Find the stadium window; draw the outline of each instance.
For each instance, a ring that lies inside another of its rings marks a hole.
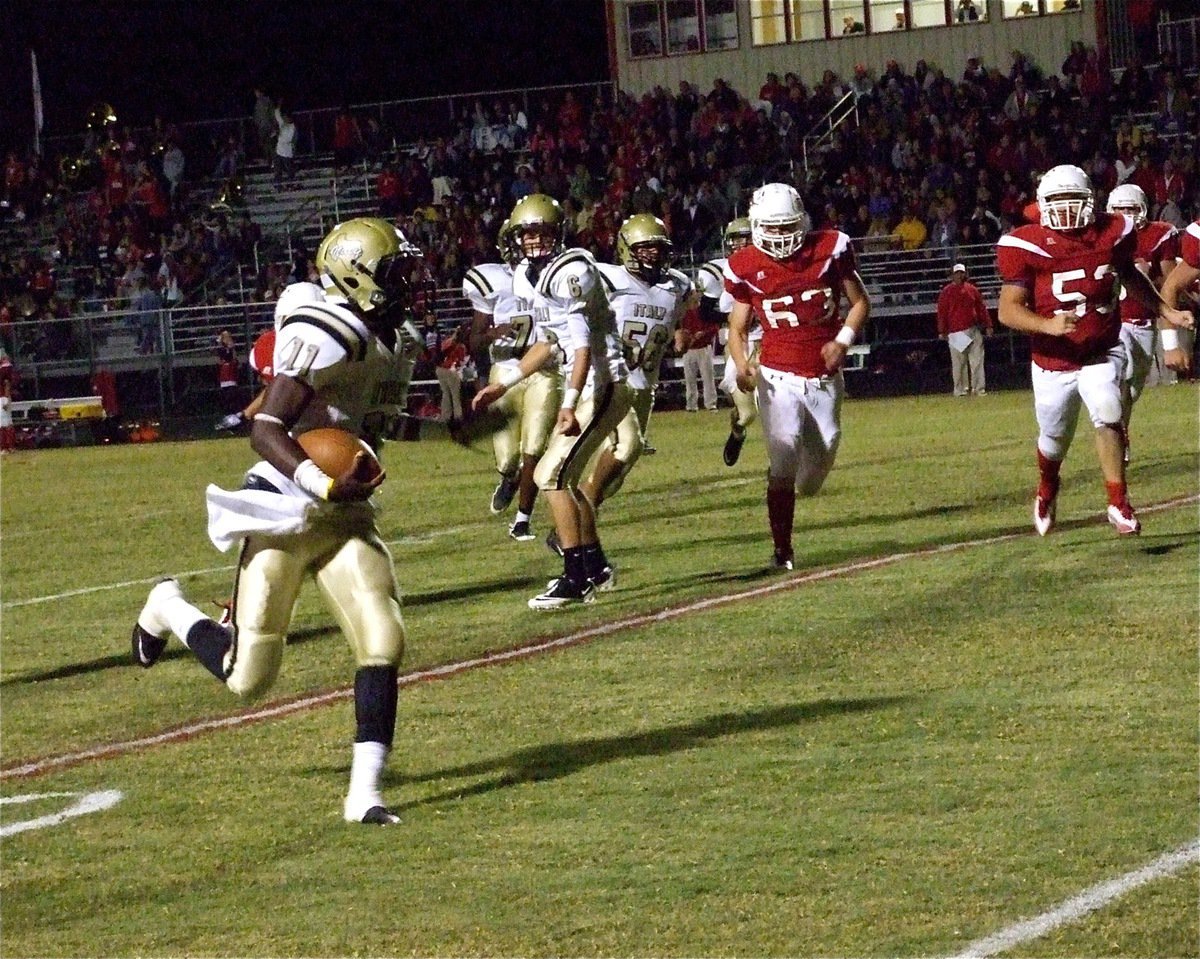
[[[704,16],[704,31],[705,49],[710,50],[736,49],[739,45],[739,36],[735,0],[703,0]]]
[[[911,14],[911,24],[913,28],[918,28],[936,26],[945,26],[947,22],[947,7],[944,0],[911,0],[909,5]]]
[[[753,46],[764,46],[782,44],[788,41],[786,0],[750,0],[751,40]]]
[[[878,34],[890,32],[900,32],[908,29],[908,13],[902,0],[868,0],[869,10],[869,29],[871,33]]]
[[[1042,14],[1042,0],[1003,0],[1003,15],[1005,19],[1036,17]]]
[[[1046,5],[1046,13],[1074,13],[1081,12],[1081,0],[1047,0]]]
[[[662,25],[660,15],[660,5],[658,0],[643,0],[643,2],[630,2],[626,8],[630,59],[660,56],[663,50],[662,33]]]
[[[667,51],[669,55],[677,55],[700,52],[700,22],[698,6],[698,0],[666,0]]]
[[[866,33],[866,20],[864,0],[829,0],[830,18],[834,35],[848,36]],[[898,0],[892,0],[893,4]]]
[[[824,8],[822,4],[816,4],[802,0],[792,0],[791,4],[789,22],[789,34],[791,39],[795,41],[826,39],[826,24]]]
[[[955,0],[953,19],[956,24],[972,23],[985,21],[988,16],[988,5],[987,0]]]

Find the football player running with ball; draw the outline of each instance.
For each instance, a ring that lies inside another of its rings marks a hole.
[[[309,458],[296,439],[309,430],[334,426],[377,441],[403,409],[420,338],[408,317],[409,277],[421,253],[391,223],[381,219],[360,217],[335,226],[317,249],[316,262],[326,294],[324,301],[299,305],[278,323],[273,378],[252,425],[251,446],[262,459],[247,472],[243,488],[232,492],[208,486],[209,539],[223,552],[238,544],[240,553],[229,625],[220,625],[187,601],[175,579],[165,579],[153,587],[132,631],[134,661],[147,669],[158,661],[174,633],[213,675],[239,697],[265,693],[277,678],[295,600],[304,578],[313,577],[350,645],[356,664],[354,695],[357,728],[344,811],[346,821],[379,824],[398,822],[380,798],[380,777],[393,742],[396,719],[398,666],[404,649],[405,634],[393,561],[377,529],[370,498],[384,477],[361,452],[341,475],[329,476]]]
[[[1095,429],[1096,447],[1108,498],[1107,519],[1121,535],[1138,534],[1142,527],[1127,497],[1122,392],[1127,355],[1120,342],[1120,317],[1113,307],[1114,285],[1118,279],[1157,316],[1179,325],[1191,325],[1191,315],[1166,307],[1150,279],[1135,266],[1135,224],[1129,216],[1094,212],[1094,195],[1088,176],[1079,166],[1059,165],[1046,172],[1036,189],[1040,222],[1021,226],[1000,238],[997,247],[998,271],[1002,279],[998,315],[1003,325],[1030,334],[1035,415],[1038,424],[1037,455],[1039,478],[1033,512],[1034,530],[1045,536],[1054,527],[1061,465],[1074,436],[1081,407],[1085,405]]]
[[[696,273],[696,284],[700,294],[700,308],[702,316],[708,321],[726,320],[733,307],[733,299],[724,287],[724,272],[729,256],[751,243],[750,219],[742,217],[731,221],[724,230],[724,243],[727,256],[711,260],[703,264]],[[723,450],[723,461],[728,466],[734,466],[740,457],[748,427],[758,416],[757,395],[755,391],[746,392],[738,388],[736,365],[727,357],[720,388],[730,396],[733,406],[731,413],[731,429]],[[752,317],[749,333],[749,362],[756,362],[762,338],[762,327]]]
[[[613,574],[597,535],[593,506],[577,489],[587,462],[629,411],[632,398],[621,343],[594,258],[582,248],[565,249],[565,216],[557,200],[542,194],[530,194],[517,203],[509,218],[509,230],[523,257],[514,272],[513,290],[524,308],[534,313],[535,341],[514,369],[480,391],[472,402],[477,411],[486,408],[519,383],[551,362],[559,365],[564,385],[555,430],[535,472],[535,481],[549,503],[564,561],[563,575],[550,581],[546,590],[528,601],[530,609],[547,611],[593,601],[596,588],[606,588]]]
[[[590,476],[579,488],[595,510],[605,500],[617,492],[646,447],[645,438],[664,355],[693,296],[693,282],[681,272],[670,267],[671,243],[664,221],[646,212],[626,219],[617,233],[616,252],[621,265],[597,264],[623,342],[633,398],[632,407],[601,448]]]
[[[868,319],[870,308],[848,235],[836,230],[808,231],[809,220],[797,191],[785,183],[769,183],[754,191],[749,209],[751,244],[732,254],[725,267],[725,287],[733,299],[728,346],[739,390],[757,393],[768,457],[767,510],[774,546],[774,567],[790,570],[793,566],[792,531],[797,493],[810,497],[819,491],[834,464],[841,434],[840,414],[844,391],[842,368],[848,350]],[[759,360],[751,359],[749,332],[753,319],[763,327]],[[839,319],[842,297],[849,303],[844,319]]]
[[[555,424],[561,389],[561,377],[555,367],[535,370],[491,406],[503,417],[503,426],[491,434],[495,461],[500,478],[491,498],[490,509],[493,514],[503,514],[516,495],[519,504],[508,534],[517,542],[535,539],[530,523],[537,492],[534,471]],[[469,269],[463,278],[463,292],[473,306],[470,347],[473,354],[487,345],[492,362],[488,382],[497,383],[514,372],[534,339],[533,313],[519,303],[513,291],[513,268],[520,262],[521,252],[513,239],[508,220],[499,230],[498,245],[504,262],[481,264]]]

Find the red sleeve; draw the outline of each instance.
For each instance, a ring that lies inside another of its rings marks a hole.
[[[942,289],[937,300],[936,314],[937,334],[940,336],[946,334],[947,317],[946,315],[947,309],[946,304],[950,287],[947,286]]]

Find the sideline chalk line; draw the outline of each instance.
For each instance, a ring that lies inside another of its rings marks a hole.
[[[789,576],[749,589],[709,597],[649,613],[642,613],[588,627],[582,630],[400,675],[398,682],[401,688],[422,682],[446,679],[464,672],[531,657],[646,625],[662,622],[842,576],[861,573],[916,558],[946,554],[1030,536],[1027,529],[988,537],[904,551]],[[0,782],[36,776],[89,761],[108,759],[160,745],[182,741],[207,732],[243,726],[308,710],[353,696],[352,686],[284,700],[220,717],[181,725],[152,735],[99,745],[82,750],[39,758],[0,768]],[[1200,501],[1200,495],[1189,495],[1144,508],[1143,514]]]

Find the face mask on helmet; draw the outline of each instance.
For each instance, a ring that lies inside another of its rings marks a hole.
[[[516,204],[507,222],[509,239],[506,245],[518,260],[528,260],[533,266],[540,266],[559,253],[564,247],[565,216],[559,203],[551,197],[541,194],[530,194]]]
[[[1148,202],[1144,191],[1138,186],[1131,184],[1123,184],[1113,189],[1109,196],[1106,207],[1107,212],[1114,214],[1125,214],[1133,218],[1136,227],[1141,228],[1145,226],[1148,220]]]
[[[1094,221],[1094,201],[1090,181],[1082,169],[1069,165],[1062,165],[1051,169],[1044,175],[1037,188],[1037,200],[1040,212],[1040,225],[1053,230],[1072,230],[1086,227]]]
[[[750,206],[749,215],[752,241],[756,247],[769,256],[778,259],[788,258],[800,249],[807,229],[807,218],[798,193],[794,188],[782,183],[772,183],[755,190]]]
[[[724,233],[724,239],[725,253],[729,255],[751,244],[752,238],[752,232],[749,218],[739,218],[730,222],[726,227]]]
[[[386,220],[375,218],[358,218],[336,226],[321,243],[316,255],[316,264],[327,291],[344,298],[364,313],[383,312],[407,306],[410,298],[409,278],[421,258],[421,251],[407,240],[397,228]]]
[[[646,281],[654,283],[659,281],[669,266],[672,246],[664,222],[650,214],[637,214],[624,222],[618,232],[616,253],[618,260],[628,272]]]

